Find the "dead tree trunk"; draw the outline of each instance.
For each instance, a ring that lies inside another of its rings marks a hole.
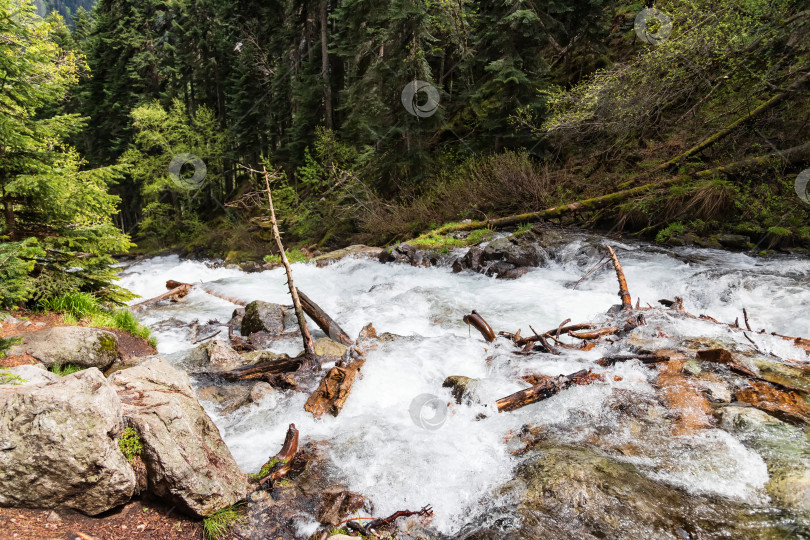
[[[260,378],[268,374],[277,374],[295,372],[302,366],[305,354],[294,358],[285,358],[261,362],[251,365],[234,369],[229,371],[214,373],[229,381],[235,381]]]
[[[301,300],[304,312],[332,339],[348,347],[352,347],[353,341],[343,329],[324,311],[304,293],[298,289],[298,294]]]
[[[282,242],[274,209],[269,180],[269,174],[263,166],[263,172],[266,186],[266,190],[271,216],[272,230],[286,274],[288,287],[292,298],[300,331],[301,331],[305,354],[315,357],[313,342],[307,326],[300,300],[293,279],[291,266],[287,258],[285,250]]]
[[[263,470],[267,464],[273,464],[269,473],[259,480],[259,487],[269,481],[274,483],[291,471],[291,463],[297,452],[299,440],[299,432],[292,422],[289,427],[281,450],[262,467]]]

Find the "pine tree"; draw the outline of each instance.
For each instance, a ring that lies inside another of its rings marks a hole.
[[[132,243],[112,222],[119,199],[109,194],[108,189],[123,173],[121,166],[84,170],[85,162],[67,141],[71,135],[84,128],[84,120],[76,115],[41,116],[42,111],[52,110],[78,78],[82,60],[73,52],[62,48],[53,39],[60,30],[58,16],[45,21],[36,15],[32,4],[28,1],[0,0],[0,35],[9,38],[0,40],[0,79],[3,87],[0,100],[0,203],[3,207],[0,254],[0,271],[9,281],[3,293],[3,304],[32,301],[73,290],[93,292],[106,299],[122,300],[132,296],[110,283],[116,278],[111,254],[126,251]]]

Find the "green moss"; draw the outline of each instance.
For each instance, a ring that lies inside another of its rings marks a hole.
[[[278,463],[284,463],[284,460],[280,460],[276,458],[272,458],[267,462],[263,465],[259,472],[255,474],[248,474],[249,478],[253,480],[259,480],[266,477],[273,469]]]
[[[291,250],[286,250],[285,253],[289,262],[292,264],[300,262],[306,262],[309,258],[303,251],[296,249]],[[275,263],[280,264],[282,261],[280,255],[266,255],[263,260],[268,263]]]
[[[240,508],[243,503],[238,503],[216,512],[210,516],[206,517],[203,522],[203,535],[205,538],[218,539],[223,538],[233,526],[244,519],[244,515]]]
[[[664,229],[659,232],[656,237],[656,242],[664,244],[670,242],[675,238],[684,234],[685,233],[685,229],[682,223],[676,222],[671,224]]]
[[[768,229],[768,233],[774,236],[781,237],[788,237],[792,235],[792,231],[786,228],[776,226],[778,227],[771,227]]]
[[[129,462],[131,463],[135,456],[140,455],[142,451],[142,447],[141,440],[136,430],[131,427],[126,427],[122,433],[118,441],[118,445],[121,451]]]
[[[107,335],[100,335],[98,342],[99,343],[98,350],[99,353],[110,352],[118,352],[118,346],[117,341],[114,337]]]
[[[84,367],[77,366],[70,363],[63,364],[59,364],[51,366],[50,371],[62,377],[81,371],[85,369]]]

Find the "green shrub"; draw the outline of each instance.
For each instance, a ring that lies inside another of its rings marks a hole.
[[[674,238],[683,235],[685,232],[685,228],[681,222],[672,223],[664,229],[659,232],[656,237],[656,242],[664,244],[670,242]]]
[[[131,427],[127,427],[123,431],[118,441],[119,448],[129,462],[131,463],[135,456],[141,455],[142,450],[142,446],[140,438],[136,430]]]
[[[22,383],[27,382],[17,375],[11,373],[7,371],[0,370],[0,384],[5,384],[18,385]]]
[[[238,503],[216,512],[210,516],[205,518],[203,522],[203,536],[207,538],[218,539],[223,538],[232,526],[244,519],[243,513],[239,508],[243,503]]]
[[[50,371],[62,377],[81,371],[86,368],[81,367],[68,363],[64,364],[53,365],[50,369]]]
[[[101,311],[102,307],[97,298],[91,294],[82,292],[72,292],[38,301],[38,308],[43,311],[63,312],[70,315],[79,320]]]

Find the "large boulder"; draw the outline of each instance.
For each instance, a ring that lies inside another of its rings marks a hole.
[[[318,267],[324,267],[348,257],[355,258],[365,258],[378,259],[383,249],[378,247],[372,247],[358,244],[324,254],[314,258],[313,260]]]
[[[247,489],[247,480],[224,443],[217,428],[201,407],[191,387],[188,375],[173,368],[162,358],[153,358],[135,367],[111,375],[110,382],[121,398],[125,422],[136,429],[142,441],[142,457],[147,469],[149,491],[197,516],[208,516],[243,499]]]
[[[14,346],[9,350],[8,355],[31,355],[46,366],[51,367],[55,365],[72,364],[83,368],[96,367],[103,371],[115,361],[119,354],[118,338],[111,332],[94,328],[65,326],[29,333],[22,336],[22,343]]]
[[[135,488],[135,477],[116,440],[123,428],[119,398],[98,369],[90,368],[54,381],[8,388],[0,388],[0,505],[49,508],[69,507],[91,515],[99,514],[128,501]]]
[[[275,336],[281,335],[284,331],[285,326],[284,317],[284,309],[281,305],[257,300],[250,303],[246,306],[241,328],[241,334],[246,337],[252,333],[266,332]]]

